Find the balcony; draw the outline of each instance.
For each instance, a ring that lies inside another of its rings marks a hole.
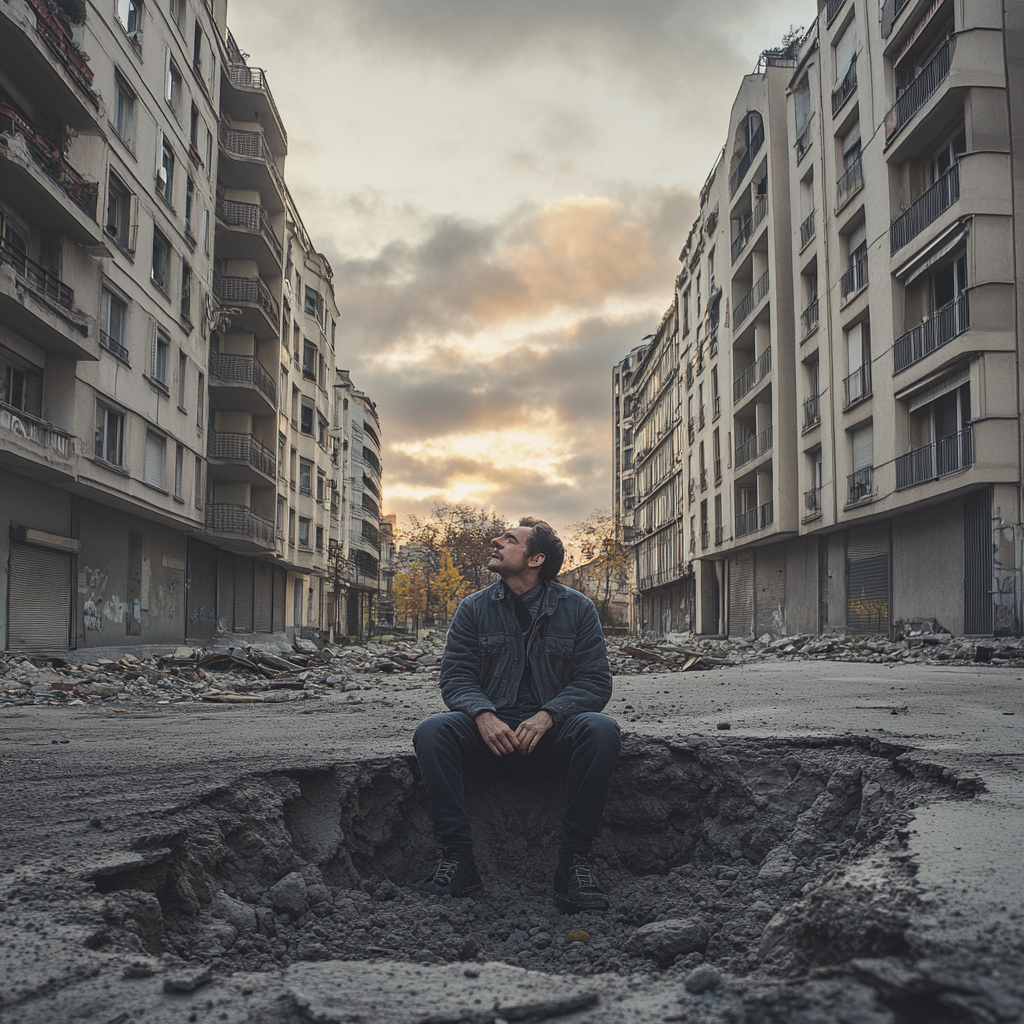
[[[819,424],[821,419],[820,404],[820,395],[815,394],[808,397],[803,403],[803,431],[808,430]]]
[[[873,500],[875,493],[873,474],[874,466],[863,468],[849,475],[848,482],[847,507]]]
[[[287,193],[273,154],[263,134],[257,131],[233,128],[227,121],[221,121],[218,135],[221,152],[224,159],[220,163],[218,172],[226,187],[258,191],[263,205],[275,213],[284,210],[284,198]]]
[[[856,58],[854,58],[843,79],[832,92],[832,115],[835,117],[857,87],[857,79]]]
[[[745,536],[764,529],[773,524],[774,520],[774,512],[773,501],[769,501],[761,505],[742,513],[737,514],[735,518],[735,533],[737,538]]]
[[[769,287],[769,273],[767,269],[745,296],[737,303],[735,311],[735,320],[734,333],[740,325],[747,319],[768,293]]]
[[[768,204],[767,194],[759,198],[753,210],[751,218],[742,224],[740,230],[731,245],[731,255],[732,261],[734,264],[754,233],[767,216]]]
[[[848,409],[854,405],[870,396],[872,392],[871,363],[866,363],[854,371],[844,379],[844,410]]]
[[[812,210],[810,214],[805,218],[800,227],[800,250],[802,251],[810,242],[814,237],[816,232],[815,215],[815,211]]]
[[[898,491],[929,482],[971,468],[974,460],[972,428],[968,426],[963,430],[918,448],[896,459],[896,490]]]
[[[264,367],[254,356],[212,352],[209,355],[209,387],[211,408],[225,410],[244,410],[256,415],[269,416],[277,413],[277,390],[276,383]]]
[[[819,321],[819,301],[816,296],[801,313],[800,319],[801,327],[801,340],[805,339],[817,328]]]
[[[842,276],[840,284],[841,303],[845,303],[865,288],[868,282],[868,259],[866,243],[862,243],[850,256],[850,267]]]
[[[706,421],[705,412],[705,406],[701,405],[699,409],[698,416],[698,429],[703,429],[705,425]]]
[[[10,106],[0,103],[0,193],[13,208],[32,212],[33,224],[47,231],[63,234],[100,255],[107,255],[103,236],[96,220],[97,211],[98,185],[85,180],[56,147]]]
[[[894,367],[893,373],[897,374],[957,337],[970,327],[968,294],[964,292],[952,302],[941,308],[920,324],[896,339],[893,347]]]
[[[738,187],[751,167],[754,158],[761,148],[764,142],[764,127],[762,123],[755,132],[737,166],[730,177],[730,199],[736,192]]]
[[[956,44],[956,36],[951,36],[921,70],[910,85],[898,98],[885,117],[886,144],[887,146],[922,107],[935,92],[949,73]]]
[[[246,481],[261,486],[275,479],[276,459],[273,453],[249,434],[237,432],[224,432],[211,430],[208,438],[207,455],[212,473],[217,479]],[[215,462],[223,464],[217,466],[214,473]]]
[[[263,69],[246,65],[237,46],[232,44],[229,33],[229,59],[224,68],[226,78],[231,87],[222,89],[221,96],[222,107],[229,116],[238,121],[256,120],[270,128],[270,135],[274,149],[283,155],[287,152],[287,134]],[[254,108],[257,116],[253,117]]]
[[[216,205],[216,214],[218,221],[226,230],[219,233],[216,245],[218,256],[222,259],[257,259],[261,274],[267,277],[280,276],[283,257],[283,247],[275,232],[267,212],[260,205],[229,200],[218,194]]]
[[[960,197],[959,163],[955,163],[906,210],[891,223],[890,230],[890,252],[892,256],[933,222]]]
[[[753,437],[738,446],[735,451],[735,466],[738,468],[768,453],[773,448],[773,427],[769,426]]]
[[[213,276],[213,293],[223,305],[239,307],[242,315],[231,317],[232,329],[251,332],[258,337],[278,337],[280,326],[280,311],[278,303],[260,278],[221,275],[215,272]]]
[[[238,546],[243,550],[255,548],[262,549],[268,548],[272,549],[276,546],[274,522],[254,513],[248,506],[228,503],[214,503],[207,506],[205,521],[206,529],[215,534],[237,539],[243,542]]]
[[[734,403],[738,403],[742,399],[767,376],[771,369],[771,349],[767,348],[735,381],[733,389],[734,397]]]
[[[687,422],[687,439],[689,444],[692,445],[695,441],[695,425],[694,418],[690,417]]]
[[[836,212],[838,213],[846,204],[863,186],[863,169],[861,156],[859,154],[845,171],[837,183],[837,189]]]
[[[810,120],[798,135],[796,140],[796,144],[797,163],[799,164],[812,145],[813,137]]]
[[[74,435],[59,429],[47,422],[0,401],[0,464],[24,471],[31,467],[32,475],[39,476],[39,468],[41,464],[57,474],[72,473],[72,462],[75,456]]]
[[[801,520],[808,521],[817,518],[822,514],[821,499],[821,494],[822,488],[819,486],[804,492],[804,505]]]

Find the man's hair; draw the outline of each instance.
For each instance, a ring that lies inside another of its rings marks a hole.
[[[554,530],[547,522],[531,517],[522,517],[519,522],[519,526],[531,528],[531,533],[527,539],[527,556],[531,557],[536,554],[543,554],[545,558],[539,569],[540,580],[553,580],[560,572],[565,556],[564,545]]]

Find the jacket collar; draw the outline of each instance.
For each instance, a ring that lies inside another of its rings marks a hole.
[[[554,612],[557,602],[565,598],[565,587],[555,581],[547,581],[543,606],[538,615],[549,615]],[[508,592],[502,580],[498,579],[487,588],[490,592],[491,601],[499,602],[506,599]]]

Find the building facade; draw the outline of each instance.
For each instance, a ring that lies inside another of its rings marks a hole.
[[[1021,625],[1020,266],[1015,252],[1021,229],[1012,212],[1024,180],[1011,158],[1021,145],[1022,61],[1007,41],[1020,36],[1021,11],[995,4],[886,3],[881,14],[857,0],[827,0],[804,39],[765,55],[736,96],[725,150],[701,194],[701,212],[682,254],[676,297],[682,382],[680,420],[686,424],[686,495],[696,587],[696,629],[739,636],[832,630],[887,633],[905,622],[927,620],[954,633],[1019,632]]]
[[[313,249],[283,180],[287,137],[263,71],[249,65],[226,29],[226,5],[190,0],[117,0],[107,12],[86,6],[84,22],[73,23],[60,5],[42,0],[1,0],[0,7],[0,515],[0,628],[5,649],[24,650],[202,641],[216,632],[321,629],[325,624],[326,549],[341,463],[329,432],[336,338],[330,267]]]

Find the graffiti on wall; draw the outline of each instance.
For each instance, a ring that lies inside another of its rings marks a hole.
[[[993,571],[992,588],[993,610],[993,630],[997,633],[1017,633],[1020,624],[1017,612],[1020,597],[1020,587],[1019,580],[1021,573],[1019,554],[1022,539],[1021,524],[1004,524],[1000,515],[994,518],[993,545]]]
[[[106,592],[110,578],[110,567],[94,568],[86,566],[80,574],[79,589],[84,596],[83,607],[84,626],[86,630],[102,631],[104,620],[113,623],[123,624],[130,609],[129,604],[121,600],[117,594],[107,596]]]

